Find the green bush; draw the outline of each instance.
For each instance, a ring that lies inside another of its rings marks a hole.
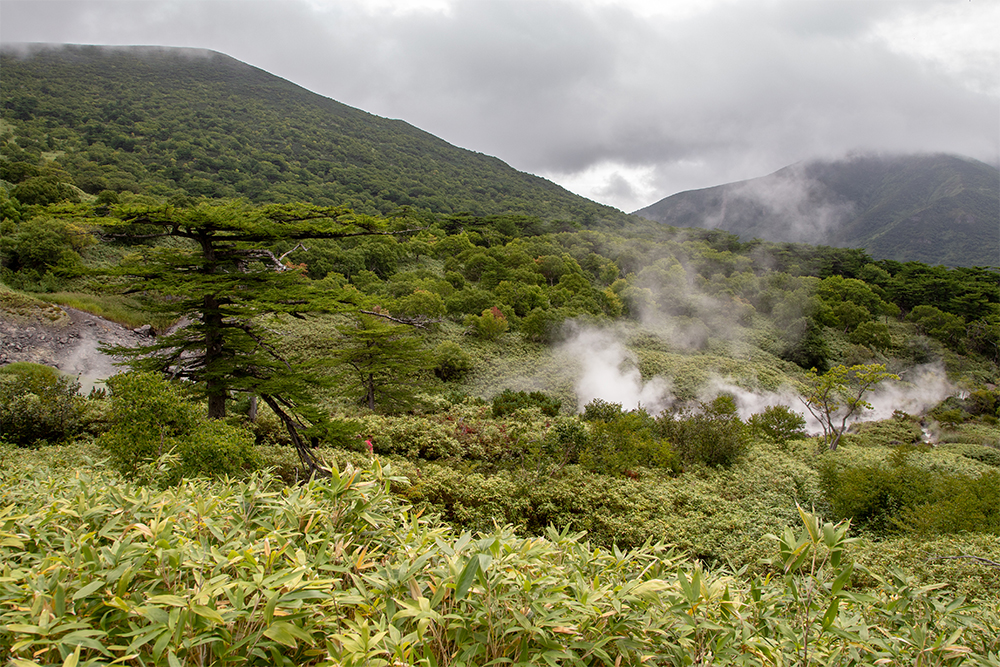
[[[622,405],[619,403],[610,403],[599,398],[595,398],[585,406],[580,419],[590,422],[598,421],[611,422],[622,414]]]
[[[639,409],[620,414],[609,421],[598,420],[593,423],[585,446],[579,456],[580,464],[592,471],[605,474],[635,474],[637,467],[661,468],[676,472],[680,472],[679,457],[668,441],[658,436],[655,429],[655,421],[643,410]]]
[[[561,407],[561,401],[542,392],[534,391],[535,392],[514,391],[510,389],[506,389],[492,399],[492,413],[494,417],[501,417],[513,414],[517,410],[527,408],[537,408],[541,410],[542,414],[553,417],[557,415]]]
[[[536,308],[524,317],[520,325],[521,332],[532,341],[547,344],[558,340],[562,325],[569,315],[565,308]]]
[[[837,465],[835,457],[829,457],[820,468],[820,484],[836,518],[849,519],[857,525],[882,534],[898,530],[898,519],[905,509],[913,507],[930,497],[932,490],[932,476],[930,472],[922,468],[908,464],[896,465],[871,464],[865,465]]]
[[[872,321],[867,321],[859,324],[856,329],[849,334],[848,339],[853,343],[874,349],[885,350],[891,347],[892,343],[888,326],[884,323]]]
[[[965,532],[1000,533],[1000,473],[994,472],[973,476],[933,470],[919,465],[911,460],[917,450],[911,446],[899,446],[885,463],[845,465],[832,456],[821,466],[820,483],[836,516],[851,519],[859,525],[881,534],[896,533],[942,534]]]
[[[435,362],[434,371],[435,375],[442,380],[447,381],[459,379],[471,370],[473,364],[471,356],[464,352],[458,344],[452,341],[445,341],[436,347],[433,352]]]
[[[483,310],[481,316],[470,315],[465,318],[464,323],[479,337],[488,340],[494,340],[509,329],[509,323],[506,317],[497,306]]]
[[[748,429],[739,417],[732,396],[722,395],[708,403],[703,403],[700,411],[686,414],[663,413],[657,420],[658,430],[670,442],[684,461],[712,466],[729,466],[748,451],[750,441]]]
[[[175,484],[183,478],[206,477],[238,477],[261,466],[262,460],[260,456],[254,449],[254,435],[247,430],[218,420],[201,421],[187,436],[179,439],[177,450],[180,459],[178,463],[170,468],[169,477],[161,481],[167,484]]]
[[[22,446],[37,446],[41,444],[61,442],[79,433],[84,428],[85,410],[85,400],[78,393],[80,386],[74,379],[48,366],[25,362],[18,362],[0,368],[0,439]]]
[[[800,439],[807,436],[805,429],[805,419],[798,413],[783,405],[768,406],[763,412],[752,415],[747,423],[753,435],[757,437],[763,437],[777,444],[782,445],[793,439]]]
[[[244,429],[218,421],[205,420],[199,417],[197,407],[187,401],[179,387],[150,372],[118,374],[107,380],[111,395],[111,426],[98,440],[99,446],[110,455],[112,464],[126,476],[149,475],[152,481],[161,484],[177,483],[182,477],[207,476],[232,476],[257,469],[261,460],[253,449],[254,435]],[[164,462],[158,467],[150,467],[162,456]]]

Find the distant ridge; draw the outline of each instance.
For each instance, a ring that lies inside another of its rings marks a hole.
[[[915,155],[858,155],[835,161],[817,160],[795,164],[764,177],[676,194],[635,212],[639,216],[673,226],[723,229],[749,239],[863,248],[875,258],[959,266],[1000,266],[1000,169],[969,158],[945,154]]]
[[[379,117],[332,100],[223,54],[208,50],[166,47],[5,44],[0,49],[0,97],[17,142],[28,154],[6,156],[13,160],[48,154],[87,193],[110,188],[166,196],[246,197],[252,201],[308,201],[321,204],[345,204],[361,212],[386,214],[404,207],[437,213],[510,214],[619,226],[630,220],[623,212],[573,194],[553,182],[516,170],[494,157],[459,148],[405,122]]]

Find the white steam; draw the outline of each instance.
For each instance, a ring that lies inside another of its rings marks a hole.
[[[612,331],[585,327],[574,330],[558,351],[580,370],[575,383],[578,411],[595,399],[621,404],[625,410],[641,407],[654,416],[674,405],[671,379],[659,375],[644,381],[633,355]],[[849,423],[887,419],[896,411],[917,415],[923,414],[953,393],[955,389],[939,363],[915,367],[901,374],[902,381],[885,381],[864,397],[873,407],[853,414]],[[814,434],[821,433],[821,425],[809,412],[802,401],[800,391],[791,386],[784,386],[775,391],[748,388],[738,385],[731,378],[712,377],[702,387],[697,400],[706,403],[723,394],[732,395],[741,419],[746,420],[772,406],[784,406],[804,417],[807,431]]]
[[[576,331],[560,348],[561,353],[568,356],[578,364],[581,371],[576,383],[576,391],[579,410],[596,398],[612,403],[620,403],[624,409],[630,410],[641,406],[651,414],[657,414],[670,406],[672,399],[669,382],[666,378],[656,377],[644,382],[633,355],[608,331],[586,328]]]

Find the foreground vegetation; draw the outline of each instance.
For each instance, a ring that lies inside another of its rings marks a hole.
[[[454,532],[404,506],[392,492],[392,471],[375,460],[361,468],[334,468],[331,477],[290,488],[260,473],[241,480],[187,481],[163,490],[127,482],[100,465],[80,463],[75,474],[54,476],[49,467],[67,464],[51,450],[48,459],[5,450],[2,469],[4,510],[0,520],[2,635],[13,665],[84,664],[426,665],[512,663],[517,664],[998,664],[1000,617],[996,601],[975,605],[898,572],[882,577],[858,567],[846,524],[828,524],[799,509],[798,529],[787,528],[771,541],[771,560],[763,573],[700,566],[661,544],[646,543],[634,549],[597,548],[580,534],[552,529],[537,537],[519,537],[503,526],[475,534]]]

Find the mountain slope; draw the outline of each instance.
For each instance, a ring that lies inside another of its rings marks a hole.
[[[635,212],[638,216],[674,226],[720,228],[737,234],[745,240],[753,238],[863,248],[876,258],[960,266],[1000,266],[1000,173],[996,168],[968,158],[940,154],[932,155],[886,156],[864,155],[836,161],[814,161],[793,165],[761,178],[676,194]]]
[[[253,201],[305,200],[321,204],[347,204],[361,211],[385,213],[404,205],[439,213],[470,212],[478,215],[512,213],[536,215],[544,219],[569,218],[586,223],[625,221],[624,213],[573,194],[547,180],[517,171],[496,158],[458,148],[402,121],[381,118],[328,99],[227,56],[204,50],[142,47],[37,46],[3,49],[2,61],[3,155],[12,162],[51,158],[87,193],[106,189],[168,195],[245,197]]]

